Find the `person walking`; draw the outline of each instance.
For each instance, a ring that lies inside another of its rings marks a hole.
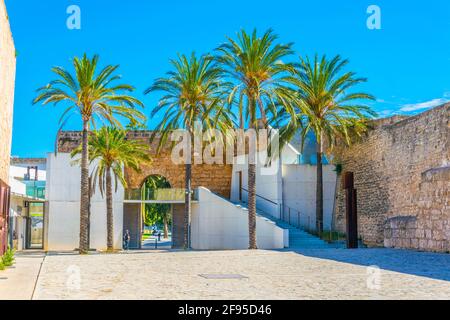
[[[131,238],[129,230],[126,230],[124,235],[123,238],[123,244],[124,250],[129,250],[129,243]]]

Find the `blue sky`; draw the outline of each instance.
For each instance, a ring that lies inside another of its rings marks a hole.
[[[157,78],[169,69],[168,59],[174,57],[178,52],[187,54],[194,50],[199,53],[209,52],[225,40],[226,35],[232,36],[242,28],[264,30],[272,27],[283,42],[294,42],[297,53],[301,55],[322,54],[332,55],[339,54],[350,60],[349,68],[370,80],[361,88],[375,95],[379,100],[372,105],[382,116],[398,113],[414,114],[450,99],[450,0],[419,1],[415,0],[313,0],[254,0],[195,0],[93,0],[5,0],[18,53],[12,155],[40,157],[54,150],[54,142],[62,107],[31,105],[36,89],[53,78],[49,68],[55,65],[69,68],[72,56],[99,53],[101,64],[120,64],[119,72],[123,75],[123,81],[137,87],[136,96],[145,103],[147,115],[157,101],[157,96],[145,96],[141,93]],[[382,30],[369,30],[366,25],[368,5],[377,4],[381,9]],[[81,8],[81,30],[70,30],[66,27],[67,7],[74,4]],[[80,129],[80,122],[74,121],[68,124],[67,129]],[[149,120],[149,128],[155,124],[157,120]]]

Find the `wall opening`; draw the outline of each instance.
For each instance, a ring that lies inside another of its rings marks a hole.
[[[172,205],[168,203],[144,203],[141,204],[142,222],[142,227],[141,248],[145,249],[158,248],[167,248],[172,246]],[[141,187],[141,191],[144,199],[156,199],[160,198],[164,199],[170,197],[173,192],[170,182],[164,176],[158,175],[151,175],[144,180]]]

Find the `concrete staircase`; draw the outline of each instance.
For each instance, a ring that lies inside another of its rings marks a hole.
[[[273,217],[257,209],[257,215],[261,216],[272,221],[281,228],[289,230],[289,249],[327,249],[340,247],[340,244],[329,243],[323,240],[318,237],[307,232],[303,230],[291,225],[284,221]]]
[[[257,215],[261,217],[265,218],[273,222],[278,226],[283,229],[287,229],[289,232],[289,249],[322,249],[341,248],[343,244],[339,243],[329,243],[323,240],[316,236],[309,233],[304,230],[294,226],[280,219],[278,219],[264,212],[257,208]],[[234,203],[243,207],[247,207],[246,202]]]

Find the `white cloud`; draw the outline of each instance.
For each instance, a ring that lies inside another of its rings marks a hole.
[[[383,118],[392,116],[396,114],[396,111],[394,110],[384,110],[377,112],[379,117],[379,118]]]
[[[402,106],[400,110],[402,112],[411,112],[420,110],[433,108],[446,103],[450,101],[449,99],[443,98],[437,98],[439,99],[435,99],[428,101],[424,102],[415,104],[407,104]]]

